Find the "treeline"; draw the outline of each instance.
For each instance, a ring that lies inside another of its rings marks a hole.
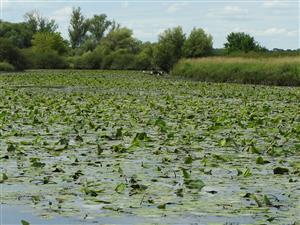
[[[80,8],[73,8],[68,31],[69,35],[69,40],[65,40],[57,30],[59,25],[54,21],[44,17],[35,11],[28,13],[24,16],[24,22],[19,23],[15,23],[0,21],[0,70],[21,70],[29,68],[34,69],[59,69],[63,68],[80,69],[116,69],[149,70],[161,70],[169,72],[175,63],[182,58],[191,58],[204,57],[214,55],[242,54],[265,53],[270,54],[268,50],[257,43],[254,38],[247,34],[239,32],[237,33],[230,33],[227,37],[227,41],[221,51],[213,49],[213,37],[200,28],[194,28],[189,35],[185,34],[180,26],[168,29],[160,34],[157,43],[143,42],[133,37],[133,31],[122,26],[114,20],[110,20],[105,14],[94,15],[90,18],[86,18],[82,13]],[[299,54],[299,50],[295,53]]]

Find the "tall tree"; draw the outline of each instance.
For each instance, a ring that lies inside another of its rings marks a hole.
[[[57,33],[43,32],[37,32],[33,37],[32,44],[35,51],[45,52],[48,51],[53,50],[60,54],[62,54],[66,53],[68,49],[67,44],[67,42],[61,37],[60,33],[56,32]]]
[[[163,32],[163,33],[159,35],[159,39],[155,50],[154,59],[156,65],[161,69],[167,72],[169,72],[173,65],[181,58],[182,54],[182,48],[185,41],[185,35],[183,32],[182,28],[179,26],[172,29],[168,29]]]
[[[94,41],[99,42],[103,37],[105,32],[109,27],[112,23],[111,21],[107,20],[107,16],[104,14],[100,14],[102,15],[94,15],[93,18],[89,19],[89,32],[91,33],[91,37]]]
[[[33,33],[40,32],[48,32],[53,33],[57,30],[58,26],[54,19],[49,20],[48,18],[42,16],[38,11],[34,10],[34,11],[29,12],[24,15],[25,21],[28,24],[29,30],[30,28]]]
[[[0,33],[0,37],[6,38],[10,40],[13,44],[13,45],[18,47],[19,48],[27,48],[31,46],[31,41],[33,34],[27,23],[22,22],[20,23],[14,23],[2,21],[0,21],[0,28],[1,26]]]
[[[183,48],[183,53],[185,57],[197,57],[206,56],[210,54],[212,50],[213,44],[212,40],[212,36],[208,34],[206,34],[204,30],[200,28],[198,29],[194,28],[185,42]]]
[[[119,50],[121,49],[126,50],[132,53],[136,53],[138,50],[139,45],[138,41],[134,38],[132,37],[133,33],[131,29],[125,28],[120,28],[110,32],[101,42],[100,46],[104,49],[110,51],[114,51]]]
[[[69,33],[70,40],[72,47],[73,48],[80,47],[80,46],[84,41],[85,37],[86,39],[86,34],[88,30],[89,25],[88,22],[82,14],[81,12],[81,8],[79,7],[77,8],[73,8],[73,9],[70,22],[70,28],[68,29]]]
[[[224,45],[228,52],[241,51],[246,53],[250,51],[258,51],[261,49],[262,49],[252,36],[243,32],[231,32],[227,37],[227,41]]]

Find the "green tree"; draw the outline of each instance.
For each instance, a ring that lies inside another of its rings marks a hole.
[[[101,51],[102,58],[102,62],[101,67],[105,69],[133,69],[135,61],[134,56],[140,52],[141,42],[136,39],[132,36],[133,34],[132,30],[125,28],[118,28],[108,33],[108,35],[102,39],[100,43],[96,49],[100,54]]]
[[[169,72],[173,65],[181,58],[182,54],[182,50],[185,40],[185,35],[183,32],[182,28],[179,26],[172,29],[168,29],[163,32],[163,33],[159,35],[159,39],[155,50],[154,59],[156,65],[161,69],[167,72]]]
[[[26,66],[27,62],[24,56],[20,50],[16,47],[14,45],[9,39],[1,38],[0,39],[0,62],[7,62],[11,64],[18,70],[23,70]]]
[[[45,52],[51,50],[57,51],[58,54],[63,54],[67,52],[68,48],[67,42],[61,37],[60,33],[56,32],[57,33],[41,32],[37,32],[33,37],[32,44],[34,49],[41,52]]]
[[[51,33],[56,31],[58,27],[57,23],[53,19],[49,20],[48,18],[42,16],[38,11],[34,10],[34,11],[29,12],[24,15],[25,21],[28,25],[29,29],[34,33],[39,32],[49,32]]]
[[[246,53],[250,51],[258,51],[261,49],[262,49],[252,36],[243,32],[231,32],[227,37],[227,41],[224,45],[228,52],[241,51]]]
[[[0,21],[0,28],[1,26],[0,33],[0,37],[9,39],[13,44],[19,48],[27,48],[31,46],[31,41],[33,34],[33,32],[29,29],[28,24],[24,23],[25,22],[19,23],[14,23],[2,21]]]
[[[72,48],[76,48],[81,46],[81,45],[84,41],[86,37],[86,34],[88,30],[89,25],[88,22],[82,14],[81,12],[81,8],[79,7],[77,8],[73,8],[73,9],[70,22],[70,28],[68,29],[69,33],[70,40]]]
[[[154,45],[149,42],[145,42],[147,43],[143,43],[140,48],[140,52],[135,56],[135,69],[142,70],[150,70],[154,67],[153,64],[153,63]]]
[[[109,51],[115,51],[121,49],[125,49],[129,51],[131,53],[137,53],[139,50],[140,42],[136,39],[132,37],[133,33],[131,29],[125,28],[119,28],[110,32],[106,37],[101,40],[100,46]]]
[[[102,15],[94,15],[93,18],[89,19],[89,29],[88,29],[91,34],[91,38],[96,42],[99,42],[103,37],[105,32],[109,27],[112,23],[111,21],[107,20],[107,16],[104,14],[100,14]]]
[[[200,28],[198,29],[194,28],[185,42],[183,48],[183,55],[186,57],[200,57],[209,55],[211,53],[213,45],[212,36],[208,34],[206,34],[204,30]]]

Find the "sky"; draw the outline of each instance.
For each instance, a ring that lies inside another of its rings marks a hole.
[[[120,0],[44,0],[1,0],[1,18],[6,21],[17,22],[24,21],[24,13],[34,10],[38,10],[42,15],[56,20],[59,25],[58,31],[62,33],[63,37],[68,38],[68,28],[72,7],[81,7],[83,13],[86,17],[90,17],[95,14],[106,14],[110,19],[114,19],[122,25],[132,29],[135,37],[143,41],[157,41],[158,35],[166,29],[181,25],[187,36],[194,27],[203,29],[213,36],[214,48],[219,48],[223,47],[226,40],[226,36],[231,32],[246,32],[253,36],[261,45],[271,49],[275,48],[290,49],[295,49],[300,48],[299,24],[300,22],[300,0],[234,0],[230,1],[226,0],[192,0],[188,1],[170,0],[130,0],[126,1]]]

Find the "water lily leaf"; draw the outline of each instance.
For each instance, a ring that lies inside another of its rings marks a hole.
[[[24,220],[21,220],[21,224],[24,225],[30,225],[30,223]]]
[[[191,164],[193,161],[193,159],[191,155],[190,155],[186,157],[184,163],[187,164]]]
[[[7,148],[8,153],[9,152],[12,152],[16,150],[16,146],[15,145],[10,143]]]
[[[41,162],[40,159],[40,158],[33,157],[35,158],[30,158],[30,164],[32,167],[41,168],[45,166],[46,164]]]
[[[273,169],[273,173],[276,174],[281,174],[279,175],[288,174],[289,173],[289,169],[287,168],[279,167],[277,167]]]
[[[0,173],[0,183],[4,183],[4,181],[8,179],[8,175],[7,177],[6,173]]]
[[[244,171],[243,176],[246,177],[252,176],[251,170],[248,168]]]
[[[201,191],[201,190],[205,185],[205,184],[202,180],[198,179],[196,180],[186,180],[185,183],[186,187],[188,187],[190,189],[196,189],[200,191]]]
[[[264,203],[268,206],[272,206],[272,204],[270,200],[267,195],[264,195],[263,200],[264,198]]]
[[[123,135],[122,130],[123,130],[122,126],[121,128],[118,128],[116,134],[116,138],[121,138]]]
[[[121,183],[117,185],[115,189],[116,192],[120,193],[124,192],[126,188],[126,184],[122,183]]]
[[[258,164],[262,165],[268,163],[268,161],[265,161],[260,155],[256,160],[256,164]]]
[[[157,208],[160,209],[166,209],[166,203],[165,203],[158,205]]]

